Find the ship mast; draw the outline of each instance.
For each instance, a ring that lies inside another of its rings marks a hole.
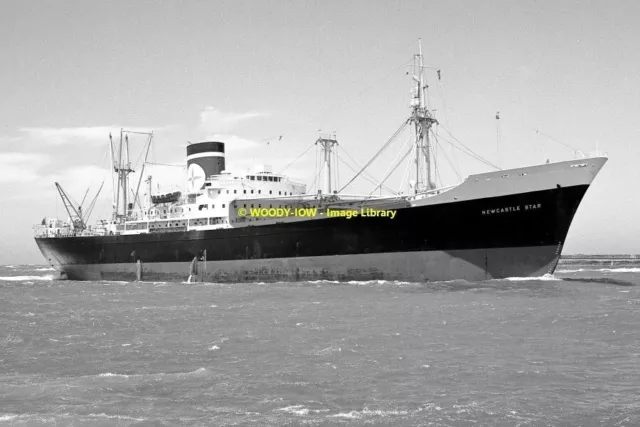
[[[113,148],[112,134],[109,135],[112,152],[112,162],[114,170],[118,178],[118,183],[114,192],[115,194],[113,217],[114,222],[122,219],[126,219],[127,213],[127,199],[128,175],[134,171],[131,167],[129,160],[129,142],[128,137],[124,132],[121,128],[116,160],[116,153]]]
[[[338,145],[335,135],[325,134],[321,133],[318,138],[316,142],[317,145],[321,145],[324,157],[324,163],[323,167],[324,171],[324,190],[328,196],[332,193],[331,184],[331,151],[334,145]]]
[[[431,165],[429,131],[432,125],[437,122],[431,115],[427,108],[426,101],[425,90],[427,87],[424,76],[424,66],[421,43],[421,39],[419,39],[418,50],[418,54],[414,55],[414,72],[413,79],[416,85],[411,105],[412,111],[409,121],[413,123],[415,127],[416,137],[415,147],[416,179],[414,190],[414,194],[435,188],[435,185],[431,179]],[[423,169],[425,178],[421,177]]]
[[[118,222],[127,218],[130,210],[129,205],[133,208],[136,203],[142,208],[138,195],[145,167],[153,137],[153,132],[148,132],[126,131],[121,128],[117,152],[114,149],[113,138],[109,133],[111,157],[111,164],[115,173],[117,174],[117,184],[113,190],[113,220]],[[130,156],[130,150],[128,134],[139,134],[147,136],[146,151],[139,179],[137,185],[136,190],[133,194],[133,203],[128,203],[129,179],[129,174],[135,172],[131,165]]]

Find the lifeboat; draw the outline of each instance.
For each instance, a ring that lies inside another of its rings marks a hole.
[[[152,195],[151,198],[153,204],[157,204],[174,203],[178,201],[180,199],[181,193],[180,191],[176,191],[174,192],[157,195]]]

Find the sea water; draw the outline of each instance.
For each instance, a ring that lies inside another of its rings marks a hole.
[[[444,426],[640,426],[640,264],[575,264],[560,266],[555,275],[532,279],[514,278],[475,283],[458,281],[425,284],[381,281],[340,283],[323,281],[294,283],[213,284],[94,282],[56,281],[54,272],[42,266],[0,266],[0,425],[91,425],[110,426],[255,425],[274,426],[327,425]]]

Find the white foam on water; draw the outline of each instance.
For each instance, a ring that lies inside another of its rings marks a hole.
[[[509,277],[501,280],[514,281],[557,281],[561,280],[557,278],[550,274],[544,274],[546,275],[535,277]]]
[[[297,415],[308,415],[309,411],[309,409],[304,407],[303,405],[293,405],[287,407],[278,409],[278,411],[281,411],[294,414]]]
[[[328,409],[311,409],[307,408],[303,405],[291,405],[284,408],[279,408],[274,411],[280,411],[289,413],[301,416],[307,415],[311,413],[319,413],[328,412]]]
[[[362,417],[362,413],[355,411],[350,411],[352,412],[344,413],[340,413],[331,415],[327,415],[327,418],[339,418],[354,419],[358,419]]]
[[[635,267],[625,268],[608,268],[590,269],[586,269],[582,268],[573,270],[572,269],[566,270],[557,270],[556,273],[563,273],[586,272],[603,272],[626,273],[640,273],[640,268]]]
[[[98,377],[114,377],[125,378],[127,379],[131,376],[129,375],[122,374],[106,373],[101,373],[103,374],[99,374]]]
[[[214,345],[208,349],[210,350],[208,351],[213,351],[221,349],[220,348],[220,347],[216,345]]]
[[[51,275],[48,275],[44,276],[0,276],[0,280],[9,281],[33,281],[37,280],[50,281],[54,280],[53,276]]]
[[[9,421],[18,417],[18,415],[6,414],[2,415],[0,415],[0,421]]]
[[[56,269],[48,267],[50,268],[38,268],[33,271],[56,271],[54,270]]]
[[[407,415],[409,411],[403,410],[369,410],[369,409],[365,407],[362,412],[364,415],[371,416],[379,416],[384,417],[388,416]]]
[[[327,283],[336,284],[340,283],[339,281],[323,280],[317,280],[313,281],[308,281],[305,283],[316,284],[320,284]]]
[[[604,269],[594,270],[596,271],[611,272],[632,273],[638,273],[640,272],[640,268],[602,268]]]
[[[97,414],[92,414],[94,413],[86,415],[87,417],[98,418],[114,419],[118,420],[135,421],[144,421],[147,419],[127,416],[121,415],[108,415],[103,413]]]
[[[137,374],[133,374],[129,375],[125,374],[107,373],[103,373],[96,375],[99,377],[108,377],[129,379],[130,378],[155,377],[174,376],[185,376],[200,375],[204,373],[208,372],[206,368],[200,368],[196,370],[188,372],[161,373]]]

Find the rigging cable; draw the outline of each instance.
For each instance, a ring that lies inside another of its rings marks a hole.
[[[381,154],[383,150],[387,148],[390,143],[403,131],[408,124],[410,120],[406,120],[400,127],[384,145],[362,169],[362,170],[355,175],[350,181],[339,190],[339,194],[341,192],[357,178],[374,160]]]
[[[407,144],[408,143],[412,141],[412,135],[409,135],[409,136],[399,149],[397,154],[395,158],[391,161],[387,170],[385,173],[389,173],[379,184],[379,186],[374,189],[374,191],[383,184],[390,175],[394,171],[397,169],[398,165],[396,163],[396,165],[390,173],[389,171],[392,166],[396,161],[401,154],[403,150]],[[406,153],[403,159],[403,161],[406,156]],[[410,147],[411,150],[414,147]]]
[[[462,180],[462,178],[458,171],[454,166],[449,158],[446,154],[446,152],[440,144],[438,139],[438,135],[432,130],[432,133],[434,137],[437,146],[439,146],[441,151],[442,155],[444,155],[445,159],[451,167],[459,180]]]
[[[441,78],[440,70],[438,70],[438,84],[442,103],[443,109],[443,113],[448,128],[451,128],[450,122],[448,119],[447,111],[447,107],[445,99],[445,95]],[[452,160],[453,158],[453,163],[459,171],[459,164],[456,156],[455,151],[451,150]],[[440,148],[444,149],[443,147]]]
[[[377,185],[381,185],[381,183],[380,183],[375,180],[363,175],[363,178],[368,181],[372,184]],[[346,166],[353,171],[355,172],[357,171],[353,168],[341,158],[339,160]],[[380,187],[383,188],[393,194],[395,194],[395,192],[391,189],[385,186]]]
[[[542,135],[550,139],[555,142],[560,144],[574,151],[574,154],[580,153],[583,157],[586,157],[585,153],[578,149],[560,141],[534,128],[533,130],[538,134]]]
[[[460,141],[446,128],[443,125],[442,128],[458,143],[466,150],[466,152],[462,149],[454,144],[450,141],[441,137],[445,142],[447,142],[456,148],[464,152],[468,155],[485,164],[498,170],[502,170],[501,168],[490,162],[486,160],[469,148]]]
[[[278,175],[282,174],[285,170],[302,157],[312,148],[317,144],[313,143],[300,155],[294,160],[288,164],[276,174]]]
[[[342,150],[342,154],[343,152],[353,163],[357,168],[362,168],[359,164],[353,157],[349,155],[345,148],[343,146]],[[375,181],[375,185],[376,184],[380,183],[372,175],[365,171],[363,171],[363,177],[368,177],[369,182]],[[357,172],[356,170],[350,167],[351,171]],[[344,160],[340,160],[342,161],[346,163]]]
[[[160,166],[176,167],[185,168],[186,168],[186,165],[174,164],[168,164],[153,162],[148,162],[148,161],[144,163],[146,164]]]
[[[413,152],[413,147],[410,147],[410,148],[387,175],[383,180],[381,184],[380,185],[386,181],[393,172],[403,163],[405,159],[409,154]],[[377,186],[369,195],[373,194],[378,188]]]
[[[410,149],[411,153],[411,156],[409,160],[406,165],[405,171],[402,178],[398,192],[398,194],[402,194],[403,193],[402,188],[404,188],[407,184],[409,180],[410,174],[410,169],[411,169],[414,158],[413,154],[415,153],[412,146]],[[409,138],[410,140],[411,138],[411,134]]]

